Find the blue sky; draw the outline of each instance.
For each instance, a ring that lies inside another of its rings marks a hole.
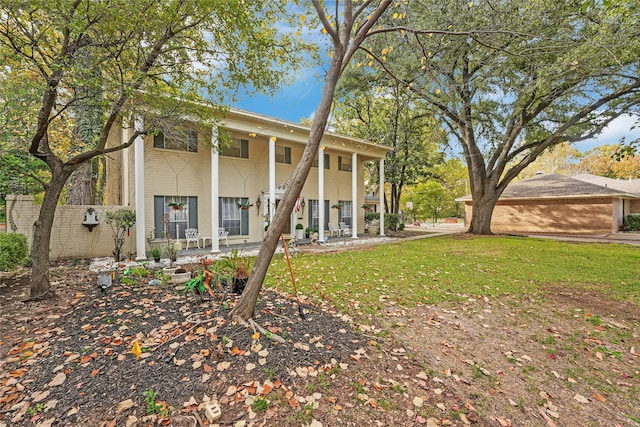
[[[252,112],[258,113],[300,124],[301,118],[312,118],[320,100],[324,79],[317,77],[325,74],[321,66],[316,69],[305,70],[299,73],[294,83],[287,87],[284,87],[271,96],[260,94],[241,94],[238,101],[231,104],[231,106]],[[621,137],[626,137],[626,142],[640,137],[640,129],[630,130],[636,119],[627,115],[614,120],[603,132],[599,137],[576,143],[575,148],[582,152],[588,151],[598,146],[606,144],[610,145],[619,143]]]
[[[238,101],[231,104],[231,106],[252,112],[258,113],[296,123],[300,123],[302,118],[311,118],[316,110],[320,100],[324,80],[318,77],[324,75],[324,71],[320,67],[316,70],[307,70],[299,74],[293,84],[278,91],[272,96],[268,96],[260,94],[240,94]]]

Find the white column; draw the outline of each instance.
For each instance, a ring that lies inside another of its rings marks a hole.
[[[218,236],[219,218],[219,156],[217,138],[217,128],[213,127],[212,130],[211,144],[212,142],[211,155],[210,175],[211,183],[211,222],[212,244],[211,253],[220,253]]]
[[[135,177],[135,201],[136,223],[136,260],[146,260],[146,250],[145,239],[146,235],[145,228],[145,209],[144,196],[145,190],[144,167],[144,135],[139,135],[135,140],[135,165],[134,169]],[[136,117],[134,126],[137,131],[142,130],[145,125],[141,116]]]
[[[129,159],[130,147],[125,149],[121,150],[122,172],[122,193],[121,204],[125,206],[130,206],[131,202],[130,197],[130,188],[129,165]],[[121,124],[121,143],[124,143],[128,141],[130,135],[129,130],[130,123],[128,119],[123,118]]]
[[[357,153],[352,153],[352,217],[351,238],[357,239],[357,235],[358,225],[357,220],[359,209],[357,205],[358,195],[358,175],[357,160],[358,158]]]
[[[269,221],[270,225],[273,220],[275,214],[276,194],[276,176],[275,149],[276,137],[269,137],[269,160],[269,197],[267,202],[268,204]]]
[[[379,191],[380,219],[379,224],[380,222],[380,236],[384,236],[384,215],[385,211],[384,206],[384,159],[380,159],[379,170]]]
[[[319,224],[318,229],[318,241],[324,241],[324,224],[325,220],[324,215],[325,214],[324,207],[324,150],[322,146],[318,149],[318,220]]]

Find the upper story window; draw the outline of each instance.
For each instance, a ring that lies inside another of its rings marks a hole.
[[[341,171],[346,171],[351,172],[352,170],[352,159],[349,157],[338,156],[338,170]]]
[[[291,164],[291,149],[290,147],[280,146],[276,145],[275,150],[275,161],[278,163]]]
[[[163,131],[159,131],[154,137],[154,147],[157,148],[175,150],[180,151],[193,152],[193,153],[197,152],[198,146],[198,132],[190,129],[182,129],[184,130],[177,131],[173,134],[169,135]]]
[[[324,169],[330,169],[330,158],[329,154],[325,153],[324,154]],[[317,153],[316,156],[314,158],[312,165],[312,167],[318,167],[318,158]]]
[[[248,159],[249,157],[249,141],[245,139],[239,139],[233,138],[229,147],[223,148],[220,153],[220,154],[224,156],[241,158]]]

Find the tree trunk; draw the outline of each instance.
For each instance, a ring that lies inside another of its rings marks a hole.
[[[498,196],[494,195],[485,196],[477,199],[473,196],[473,202],[472,217],[468,233],[479,235],[492,235],[491,226],[491,221],[494,209],[498,199]]]
[[[284,195],[275,213],[258,253],[257,258],[243,294],[237,304],[230,313],[233,319],[246,320],[252,317],[267,270],[277,246],[280,235],[292,211],[297,198],[302,190],[314,158],[318,153],[318,149],[326,127],[333,100],[337,83],[346,64],[365,38],[367,33],[390,4],[391,0],[383,0],[377,8],[369,15],[369,19],[358,29],[354,40],[350,39],[354,16],[350,5],[345,7],[344,20],[339,33],[329,25],[319,0],[314,0],[313,5],[317,10],[325,28],[333,39],[333,55],[329,69],[326,75],[320,102],[312,123],[309,138],[301,159],[287,183]]]
[[[33,238],[31,250],[32,270],[30,281],[30,299],[51,298],[55,297],[55,293],[51,290],[49,276],[50,259],[49,257],[50,249],[51,232],[53,225],[56,207],[61,193],[70,174],[71,173],[64,170],[57,174],[52,173],[51,181],[46,185],[45,189],[44,198],[40,210],[39,215],[33,226]]]
[[[95,197],[94,188],[95,186],[93,166],[91,161],[83,162],[70,177],[67,186],[67,205],[88,205],[95,204]]]

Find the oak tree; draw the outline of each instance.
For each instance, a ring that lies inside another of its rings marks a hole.
[[[430,104],[433,112],[460,148],[469,171],[473,210],[469,232],[480,234],[491,234],[491,218],[496,202],[508,184],[547,149],[562,142],[576,142],[596,136],[614,119],[637,108],[640,88],[640,40],[637,36],[638,2],[633,0],[634,7],[610,7],[608,2],[534,2],[519,0],[488,2],[407,2],[404,24],[373,30],[372,37],[395,35],[391,51],[368,49],[372,64],[388,72]],[[413,63],[413,73],[407,74],[406,63]]]
[[[155,131],[154,120],[179,119],[187,115],[206,121],[208,117],[194,105],[201,102],[203,94],[212,100],[220,100],[232,89],[242,85],[250,85],[257,91],[276,86],[284,74],[282,65],[292,58],[295,50],[286,36],[279,36],[274,26],[266,25],[281,15],[285,2],[269,0],[62,0],[54,2],[39,0],[6,0],[0,4],[0,52],[5,60],[2,81],[24,75],[28,77],[29,93],[37,93],[37,102],[28,109],[36,113],[26,117],[27,143],[20,147],[45,164],[49,171],[49,179],[43,180],[44,196],[39,215],[33,227],[31,298],[53,295],[49,279],[49,245],[55,210],[66,182],[77,169],[91,161],[130,146],[138,136]],[[109,147],[107,140],[115,124],[129,125],[135,117],[144,117],[144,126],[131,132],[128,139]]]

